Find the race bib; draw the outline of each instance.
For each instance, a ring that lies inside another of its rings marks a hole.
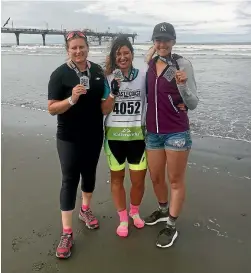
[[[121,102],[115,102],[114,108],[113,110],[113,114],[116,115],[128,115],[132,116],[139,115],[141,114],[142,107],[141,109],[141,101],[123,101]]]
[[[86,76],[84,75],[80,77],[80,84],[84,86],[87,91],[90,87],[89,82],[89,78]]]

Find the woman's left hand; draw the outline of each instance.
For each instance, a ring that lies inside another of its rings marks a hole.
[[[117,96],[119,94],[120,82],[117,78],[114,78],[111,83],[111,93],[115,96]]]
[[[176,71],[175,77],[177,85],[178,84],[185,84],[187,80],[187,76],[185,71],[181,71],[180,70]]]
[[[180,111],[187,111],[186,106],[184,103],[181,103],[177,105]]]

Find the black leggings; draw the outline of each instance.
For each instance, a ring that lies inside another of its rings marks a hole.
[[[84,141],[80,144],[75,143],[61,140],[57,138],[57,148],[60,162],[61,166],[62,176],[62,183],[60,195],[60,209],[63,211],[68,211],[73,210],[75,206],[77,190],[81,174],[81,190],[87,193],[91,193],[94,191],[96,178],[96,170],[103,142],[102,136],[100,139],[88,141]]]

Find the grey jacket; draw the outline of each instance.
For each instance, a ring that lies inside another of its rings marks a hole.
[[[182,84],[177,84],[178,89],[183,100],[185,104],[188,108],[189,110],[193,110],[197,107],[199,99],[198,100],[197,91],[197,87],[195,79],[193,67],[190,61],[183,57],[177,60],[177,62],[181,71],[185,71],[187,75],[187,80],[186,84],[180,85]]]

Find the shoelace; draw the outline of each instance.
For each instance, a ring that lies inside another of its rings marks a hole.
[[[161,231],[160,234],[165,234],[169,236],[172,235],[175,228],[173,227],[167,227]]]
[[[71,235],[69,234],[65,234],[67,235],[62,235],[61,238],[60,242],[59,247],[66,248],[67,248],[70,242]]]
[[[151,217],[155,217],[154,218],[158,216],[160,214],[161,210],[160,209],[156,211],[154,211],[151,215]]]
[[[88,221],[89,222],[94,221],[92,220],[96,220],[95,219],[94,215],[93,215],[91,210],[89,209],[85,211],[84,210],[84,214],[85,214]]]

